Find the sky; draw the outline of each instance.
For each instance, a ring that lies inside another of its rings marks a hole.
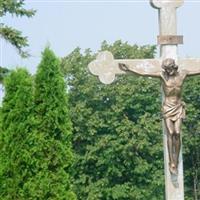
[[[71,0],[25,0],[25,6],[28,10],[30,8],[38,10],[33,18],[18,18],[8,15],[2,18],[0,21],[22,31],[23,35],[28,37],[29,43],[28,49],[31,56],[27,59],[22,59],[11,45],[2,39],[0,39],[0,65],[13,69],[17,67],[26,67],[31,73],[35,73],[38,65],[41,59],[41,53],[48,44],[58,56],[63,57],[67,55],[79,46],[82,50],[89,48],[94,52],[97,52],[101,45],[102,41],[106,40],[109,44],[120,39],[124,42],[131,44],[145,45],[150,44],[156,44],[156,39],[158,34],[158,11],[150,6],[149,0],[106,0]],[[199,24],[200,18],[200,0],[185,0],[184,5],[177,10],[178,22],[178,34],[184,36],[184,45],[179,46],[179,57],[200,57],[200,28]]]

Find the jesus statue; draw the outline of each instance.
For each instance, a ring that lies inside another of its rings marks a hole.
[[[131,69],[127,64],[119,63],[119,68],[124,71],[134,73],[139,75],[152,77],[156,77],[161,79],[164,95],[162,107],[162,113],[164,121],[167,131],[167,141],[169,157],[169,167],[171,174],[178,174],[178,164],[181,145],[181,141],[180,132],[182,120],[185,118],[185,103],[181,99],[181,94],[183,82],[188,75],[193,75],[200,74],[199,70],[195,71],[190,71],[183,69],[184,70],[179,69],[175,62],[175,60],[170,58],[166,58],[162,63],[162,69],[154,72],[142,72],[142,70],[136,67],[131,66]]]

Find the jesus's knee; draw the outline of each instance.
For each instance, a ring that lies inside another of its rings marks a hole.
[[[175,127],[174,135],[180,136],[180,130]]]
[[[168,135],[170,136],[174,135],[174,131],[169,129],[168,130]]]
[[[175,134],[174,135],[176,140],[179,140],[180,138],[180,132],[175,132]]]
[[[172,136],[174,133],[174,127],[175,129],[174,124],[170,119],[165,119],[166,130],[167,130],[168,135]]]
[[[175,123],[175,133],[176,135],[180,135],[181,125],[181,119],[178,119]]]

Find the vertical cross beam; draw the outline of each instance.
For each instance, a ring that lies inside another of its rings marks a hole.
[[[150,2],[153,7],[157,9],[159,9],[159,22],[160,34],[159,38],[160,48],[160,56],[162,59],[171,58],[177,61],[178,53],[178,43],[182,43],[177,38],[181,36],[177,36],[177,28],[176,9],[181,6],[184,2],[184,0],[151,0]],[[164,122],[163,123],[164,146],[165,173],[165,190],[166,200],[184,200],[184,188],[183,167],[182,150],[181,148],[179,159],[178,175],[171,174],[169,168],[169,160],[167,144],[167,133],[166,128]],[[167,38],[169,39],[164,41],[163,41],[163,38]],[[164,94],[162,91],[163,97],[164,100]],[[172,38],[171,41],[169,38]]]

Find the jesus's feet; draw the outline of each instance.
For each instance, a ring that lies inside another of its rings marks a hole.
[[[172,164],[169,164],[169,169],[171,174],[176,175],[178,174],[178,170],[176,165],[174,163],[170,163]]]

